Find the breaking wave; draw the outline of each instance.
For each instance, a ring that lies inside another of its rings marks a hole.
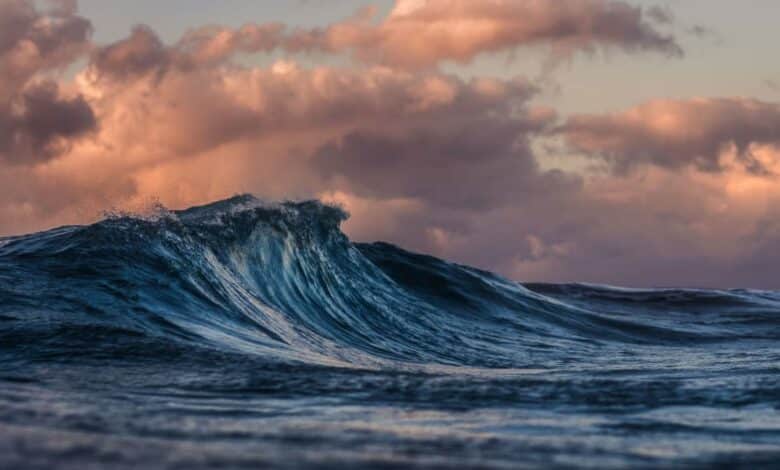
[[[268,204],[247,195],[182,211],[162,211],[155,217],[117,215],[90,226],[65,227],[37,234],[3,239],[0,243],[0,318],[20,321],[14,333],[18,343],[29,347],[20,337],[57,337],[56,344],[45,343],[47,355],[70,351],[66,332],[93,332],[95,342],[111,343],[117,335],[143,338],[157,344],[183,344],[255,355],[275,361],[363,367],[399,367],[424,364],[494,368],[532,367],[548,355],[575,355],[605,341],[650,344],[710,342],[741,337],[775,339],[780,337],[775,326],[780,299],[775,293],[753,291],[633,290],[584,285],[522,285],[479,270],[412,253],[385,243],[353,244],[338,228],[347,216],[343,210],[314,201]]]

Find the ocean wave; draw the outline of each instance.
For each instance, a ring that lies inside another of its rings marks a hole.
[[[6,352],[21,353],[68,357],[75,349],[102,351],[101,345],[123,343],[165,353],[166,347],[185,346],[249,355],[272,361],[359,368],[401,368],[422,365],[516,369],[533,367],[543,360],[563,361],[603,344],[682,345],[747,338],[777,340],[780,296],[769,291],[637,290],[578,284],[561,285],[521,284],[484,271],[409,252],[385,243],[353,244],[339,228],[348,215],[341,209],[314,201],[265,203],[251,196],[238,197],[182,211],[157,210],[153,216],[114,214],[94,225],[65,227],[31,235],[0,239],[0,318]]]

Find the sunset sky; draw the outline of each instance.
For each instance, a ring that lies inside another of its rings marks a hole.
[[[775,0],[366,0],[212,0],[56,1],[0,0],[0,237],[95,220],[107,209],[142,210],[156,200],[176,209],[248,192],[270,200],[316,198],[343,205],[353,216],[343,228],[356,241],[380,240],[494,271],[521,281],[577,281],[635,286],[780,288],[780,63],[777,59],[779,2]]]

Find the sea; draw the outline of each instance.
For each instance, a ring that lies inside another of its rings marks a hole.
[[[212,468],[347,469],[507,469],[780,468],[780,293],[760,290],[632,289],[586,284],[524,284],[478,269],[411,252],[386,243],[353,243],[339,228],[348,215],[342,209],[315,201],[269,202],[245,195],[182,211],[160,210],[145,215],[115,213],[92,225],[63,227],[39,233],[0,239],[0,469],[208,469]]]

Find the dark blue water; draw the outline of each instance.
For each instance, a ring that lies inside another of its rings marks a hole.
[[[486,272],[411,253],[386,244],[352,244],[338,229],[345,216],[340,210],[313,202],[269,205],[245,196],[199,208],[142,218],[114,216],[99,223],[0,240],[0,467],[5,468],[535,468],[777,468],[780,463],[780,293],[759,291],[633,290],[584,285],[520,285]]]

